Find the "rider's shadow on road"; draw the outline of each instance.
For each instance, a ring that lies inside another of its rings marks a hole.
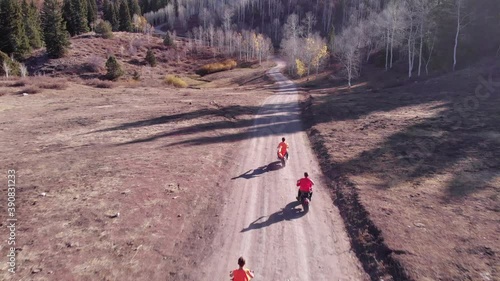
[[[251,169],[244,173],[236,177],[230,178],[233,180],[239,178],[250,179],[270,171],[277,170],[282,168],[280,161],[275,161],[271,163],[270,164],[259,167],[255,169]]]
[[[297,201],[292,201],[279,211],[276,212],[267,217],[267,220],[260,222],[265,216],[259,218],[254,221],[247,227],[241,230],[240,232],[245,232],[251,230],[267,227],[273,224],[281,222],[287,220],[291,220],[299,218],[307,214],[300,208],[295,208],[301,204]]]

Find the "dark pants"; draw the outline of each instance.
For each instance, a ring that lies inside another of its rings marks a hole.
[[[301,196],[301,192],[299,188],[298,192],[298,196],[297,197],[300,202]],[[313,192],[309,192],[309,200],[313,200],[312,199]]]

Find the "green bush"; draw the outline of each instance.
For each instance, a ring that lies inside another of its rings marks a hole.
[[[111,55],[108,59],[106,63],[106,67],[107,71],[106,76],[109,80],[115,80],[122,76],[124,73],[120,65],[116,59],[115,56]]]
[[[139,71],[135,70],[134,70],[132,78],[136,81],[140,81],[141,77],[141,73]]]
[[[155,67],[157,64],[156,58],[153,51],[150,49],[148,49],[147,52],[145,59],[148,64],[153,67]]]
[[[106,21],[98,21],[100,22],[96,25],[95,30],[96,34],[98,34],[102,37],[106,39],[110,39],[113,37],[112,26],[110,22]]]
[[[178,88],[185,88],[189,85],[186,82],[179,77],[171,75],[167,75],[165,78],[165,82],[169,85],[172,85]]]
[[[170,32],[167,32],[164,37],[163,44],[167,46],[171,46],[175,47],[175,43]]]
[[[17,61],[13,60],[6,54],[0,51],[0,76],[5,76],[5,73],[3,68],[3,64],[5,61],[9,68],[9,76],[20,76],[20,65]]]
[[[231,59],[227,59],[222,62],[207,64],[201,67],[196,73],[200,75],[206,75],[212,73],[228,70],[235,68],[237,66],[237,62],[236,61]]]

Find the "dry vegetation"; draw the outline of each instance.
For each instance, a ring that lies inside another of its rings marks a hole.
[[[171,85],[178,88],[186,88],[188,85],[183,79],[177,76],[169,75],[168,74],[165,78],[165,83],[169,85]]]
[[[384,276],[384,280],[472,280],[499,280],[500,268],[500,172],[500,99],[498,87],[500,64],[483,63],[474,68],[435,78],[408,84],[395,80],[384,85],[378,78],[358,83],[350,90],[343,87],[333,87],[327,83],[316,84],[305,104],[306,114],[311,122],[310,134],[325,172],[332,180],[338,203],[352,236],[354,245],[368,272],[376,277],[379,266],[386,266],[393,276]],[[315,81],[308,81],[305,85],[312,86]],[[384,241],[391,250],[382,245]]]
[[[231,151],[240,144],[259,104],[269,93],[262,89],[264,80],[254,86],[255,91],[239,88],[237,82],[230,83],[230,88],[210,89],[171,89],[159,83],[160,87],[144,87],[142,83],[129,81],[111,82],[94,79],[87,82],[64,78],[31,78],[15,81],[1,81],[0,123],[7,134],[0,141],[0,152],[5,160],[0,165],[2,170],[17,169],[17,193],[19,228],[16,278],[29,280],[190,280],[191,271],[196,269],[194,261],[208,253],[212,235],[216,231],[218,204],[221,194],[218,189],[219,176],[231,162]],[[15,95],[21,88],[39,86],[40,94],[21,96]],[[6,263],[0,263],[0,280],[7,280]],[[260,76],[264,68],[249,69],[244,74]],[[233,72],[232,81],[238,81],[242,72]],[[5,237],[7,228],[2,227],[0,234]],[[4,211],[0,216],[1,222],[6,220]],[[7,193],[4,185],[0,192]]]
[[[148,86],[150,81],[160,81],[156,85],[160,85],[166,74],[193,75],[202,65],[220,61],[220,58],[214,58],[212,52],[208,49],[200,49],[196,52],[190,52],[182,38],[177,40],[175,48],[163,45],[163,39],[156,37],[133,33],[115,32],[113,39],[106,39],[90,34],[78,36],[71,39],[71,47],[67,56],[59,59],[48,59],[42,52],[38,52],[31,58],[26,63],[31,74],[66,78],[75,77],[87,80],[96,78],[103,79],[106,72],[105,63],[109,55],[115,55],[125,72],[124,76],[119,81],[138,80],[147,81]],[[157,62],[157,67],[152,67],[147,64],[145,60],[148,47],[154,52]]]
[[[204,65],[199,69],[197,70],[197,74],[202,75],[206,75],[212,73],[233,69],[238,65],[236,61],[231,59],[227,59],[221,62],[217,62]]]

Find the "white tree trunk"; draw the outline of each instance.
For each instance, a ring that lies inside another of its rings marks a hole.
[[[410,19],[410,24],[409,29],[407,42],[408,48],[408,77],[410,78],[412,77],[413,63],[412,42],[413,44],[413,20],[412,15],[410,15],[411,21]]]
[[[422,61],[423,45],[423,34],[424,20],[422,17],[422,21],[420,25],[420,38],[419,55],[419,61],[418,72],[418,76],[422,75],[421,74]]]
[[[428,67],[430,63],[432,56],[433,51],[435,42],[435,37],[434,35],[432,43],[429,50],[429,57],[426,63],[426,75],[428,75],[429,74]]]
[[[393,64],[393,51],[394,39],[395,27],[393,27],[392,30],[391,34],[390,51],[390,67],[392,70]]]
[[[457,0],[457,26],[455,38],[455,42],[453,56],[453,71],[455,71],[456,64],[457,62],[457,56],[458,40],[461,27],[460,25],[461,17],[461,1],[463,0]]]
[[[386,72],[388,69],[389,53],[389,46],[390,42],[389,38],[390,32],[389,34],[389,29],[387,29],[386,38],[386,51],[385,68]]]

